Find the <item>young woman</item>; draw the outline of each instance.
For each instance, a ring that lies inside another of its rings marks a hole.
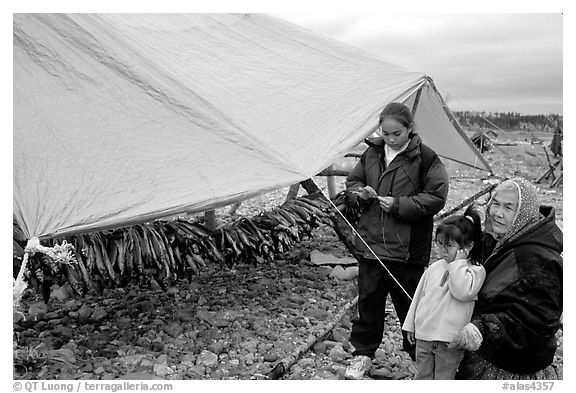
[[[410,298],[405,294],[413,295],[420,278],[429,262],[433,228],[433,216],[444,207],[448,189],[448,177],[444,166],[433,150],[423,144],[421,138],[414,130],[414,120],[408,107],[400,103],[391,103],[384,108],[380,116],[379,139],[366,141],[369,146],[347,179],[348,203],[358,205],[362,210],[357,228],[357,232],[400,284],[401,289],[359,238],[355,240],[356,256],[359,262],[358,284],[359,288],[359,318],[353,322],[350,340],[355,349],[354,356],[344,376],[349,379],[361,379],[371,365],[371,360],[383,337],[386,297],[390,294],[399,319],[402,324],[410,305]],[[404,332],[403,347],[414,358],[414,346],[410,344]]]

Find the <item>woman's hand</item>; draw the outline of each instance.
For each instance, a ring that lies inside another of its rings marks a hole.
[[[365,186],[358,192],[358,196],[363,200],[367,200],[378,197],[377,192],[370,186]]]
[[[465,349],[463,350],[474,351],[478,350],[483,340],[482,336],[476,325],[470,322],[461,329],[450,343],[449,342],[448,348]]]
[[[381,197],[379,196],[378,198],[380,207],[385,211],[388,212],[390,211],[394,202],[394,198],[392,197]]]
[[[407,338],[408,340],[411,345],[414,345],[416,341],[415,336],[415,332],[407,331]]]

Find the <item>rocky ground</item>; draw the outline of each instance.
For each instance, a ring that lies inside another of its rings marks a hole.
[[[172,282],[170,289],[131,287],[105,291],[101,296],[76,297],[64,289],[55,290],[49,304],[44,304],[40,295],[29,291],[24,296],[21,307],[22,315],[14,314],[14,379],[88,379],[92,380],[137,379],[191,380],[196,379],[262,379],[280,362],[291,367],[275,377],[283,379],[342,379],[353,349],[348,342],[351,323],[357,312],[352,302],[357,295],[356,278],[338,279],[333,277],[333,265],[319,266],[309,260],[313,251],[336,257],[346,256],[347,252],[330,227],[322,226],[314,231],[313,236],[269,264],[253,266],[241,265],[225,270],[210,266],[189,281]],[[400,327],[393,309],[389,303],[384,337],[368,379],[412,379],[415,369],[407,354],[401,351]],[[448,166],[452,184],[446,211],[485,186],[486,175],[460,166]],[[485,157],[501,176],[521,175],[533,179],[546,168],[530,167],[512,155],[489,153]],[[288,190],[281,190],[242,205],[235,214],[248,216],[281,203]],[[562,187],[553,190],[543,183],[540,187],[543,202],[555,206],[559,225],[562,225]],[[563,361],[563,330],[558,333],[559,346],[555,362],[562,368]],[[220,219],[228,219],[224,210],[218,212]],[[486,196],[479,200],[480,205],[488,200]],[[343,189],[343,182],[338,182],[337,189]]]
[[[357,291],[354,279],[342,280],[330,276],[333,269],[329,266],[318,266],[310,261],[310,251],[332,251],[331,255],[341,255],[345,253],[330,227],[316,229],[315,235],[281,259],[264,266],[239,266],[230,270],[207,270],[189,282],[176,282],[166,291],[150,288],[126,288],[106,291],[103,296],[67,297],[58,290],[47,305],[34,293],[23,300],[22,306],[26,319],[15,321],[14,330],[19,346],[14,353],[18,359],[14,372],[15,379],[262,379],[279,362],[291,356],[298,358],[289,370],[279,377],[283,379],[342,379],[352,350],[348,342],[351,319],[356,311],[351,305]],[[374,377],[394,379],[412,378],[414,369],[408,356],[399,350],[401,343],[400,328],[390,305],[386,335],[375,361]],[[351,308],[342,316],[345,305]]]

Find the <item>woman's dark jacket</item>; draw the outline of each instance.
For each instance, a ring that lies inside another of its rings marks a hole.
[[[507,243],[490,255],[494,242],[486,241],[489,256],[484,263],[487,275],[475,306],[472,321],[481,331],[484,340],[477,354],[499,368],[515,373],[527,374],[541,370],[550,365],[553,360],[557,344],[555,334],[561,326],[563,282],[562,259],[561,253],[563,249],[562,232],[555,222],[554,208],[541,206],[540,211],[544,217],[525,233]],[[486,235],[485,240],[491,240],[491,235]]]
[[[413,132],[406,150],[396,156],[387,168],[385,158],[384,143],[381,138],[367,142],[370,146],[363,154],[360,160],[347,177],[347,190],[354,190],[369,185],[381,196],[390,196],[395,199],[391,211],[387,213],[379,206],[377,198],[370,200],[361,215],[356,230],[380,259],[399,262],[409,262],[428,266],[429,262],[433,228],[433,216],[444,207],[448,191],[448,177],[445,167],[436,154],[428,147],[423,145],[419,136]],[[360,240],[356,237],[355,246],[358,254],[367,258],[375,259]],[[422,167],[421,149],[427,149],[432,158],[427,169]],[[421,168],[426,172],[421,173]]]

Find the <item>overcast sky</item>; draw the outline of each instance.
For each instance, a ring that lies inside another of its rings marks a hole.
[[[559,14],[473,14],[404,14],[381,12],[369,14],[277,14],[273,15],[335,39],[365,50],[411,70],[425,73],[432,77],[452,110],[476,110],[505,112],[510,111],[528,114],[543,113],[563,113],[563,16]]]

